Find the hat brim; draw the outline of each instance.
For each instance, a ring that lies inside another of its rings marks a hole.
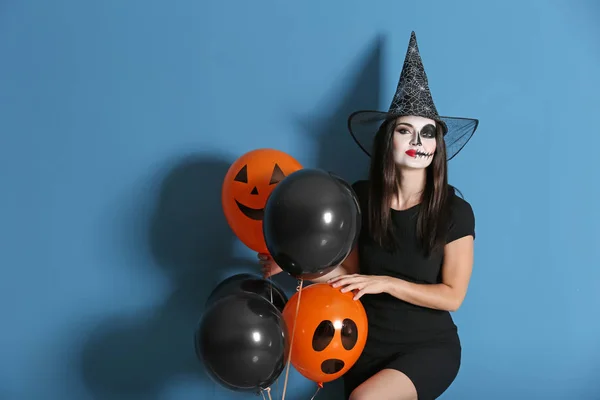
[[[348,128],[354,140],[361,149],[370,157],[371,155],[371,149],[375,135],[384,121],[402,116],[401,114],[379,111],[364,110],[352,113],[348,119]],[[455,157],[464,147],[469,141],[477,129],[479,122],[477,119],[469,118],[441,116],[436,119],[444,128],[444,140],[446,144],[447,159],[448,161]]]

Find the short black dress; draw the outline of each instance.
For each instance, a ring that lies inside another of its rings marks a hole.
[[[382,369],[396,369],[409,377],[417,389],[419,400],[436,399],[448,388],[457,376],[461,362],[461,346],[456,326],[449,312],[414,305],[387,294],[367,295],[360,297],[368,316],[369,330],[366,346],[358,361],[344,376],[346,399],[356,387]],[[353,186],[363,211],[363,224],[358,243],[360,273],[367,275],[382,275],[391,276],[415,283],[430,284],[440,283],[443,254],[441,250],[427,258],[421,252],[416,233],[416,222],[420,205],[402,211],[392,210],[392,218],[400,250],[389,252],[377,245],[369,236],[367,221],[368,181],[357,181]],[[468,235],[475,237],[475,222],[471,204],[457,196],[451,188],[451,217],[447,235],[447,243]]]

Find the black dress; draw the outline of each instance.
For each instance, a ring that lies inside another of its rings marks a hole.
[[[451,385],[458,373],[461,361],[461,346],[456,326],[449,312],[414,305],[387,294],[367,295],[360,297],[368,316],[369,330],[366,346],[358,361],[343,377],[347,399],[352,390],[380,370],[388,368],[400,371],[409,377],[416,387],[419,400],[436,399]],[[383,275],[395,277],[415,283],[430,284],[440,283],[443,251],[432,254],[428,259],[421,253],[416,234],[416,221],[420,205],[402,211],[392,210],[392,218],[400,250],[390,252],[384,250],[369,238],[367,220],[368,181],[358,181],[353,185],[363,212],[363,225],[358,244],[360,273],[367,275]],[[451,216],[447,236],[447,243],[468,235],[474,236],[474,215],[470,204],[451,191]]]

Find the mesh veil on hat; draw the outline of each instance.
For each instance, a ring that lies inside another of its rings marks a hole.
[[[478,125],[478,119],[454,117],[439,116],[431,95],[427,78],[419,52],[415,32],[412,31],[403,67],[394,97],[387,112],[364,110],[352,113],[348,120],[348,127],[353,138],[365,153],[370,156],[370,149],[377,130],[385,120],[402,116],[420,116],[434,120],[442,125],[447,151],[447,160],[451,159],[463,148],[473,135]]]

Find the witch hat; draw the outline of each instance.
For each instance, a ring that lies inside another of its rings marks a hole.
[[[394,97],[388,111],[379,111],[363,110],[352,113],[348,119],[348,128],[355,141],[366,154],[370,156],[370,148],[376,132],[385,120],[402,116],[420,116],[434,120],[443,127],[444,139],[446,146],[448,160],[452,159],[467,143],[474,134],[479,122],[477,119],[456,117],[439,116],[430,91],[427,78],[418,48],[415,31],[412,31],[403,67]]]

